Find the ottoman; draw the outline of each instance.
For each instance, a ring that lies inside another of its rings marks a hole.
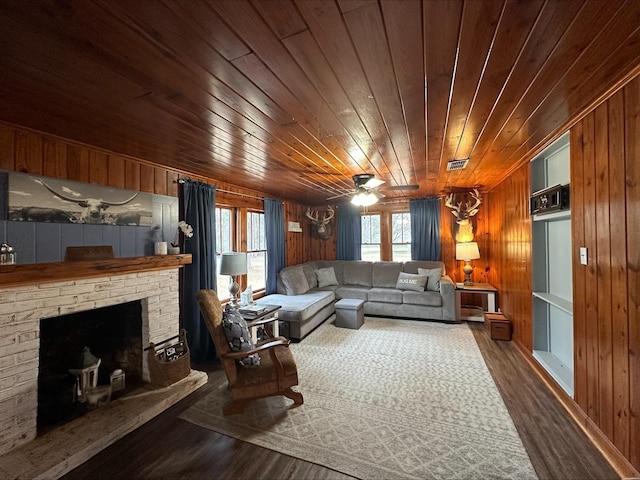
[[[334,324],[338,327],[355,329],[359,329],[364,323],[364,301],[357,299],[348,299],[344,298],[335,303],[336,320]]]

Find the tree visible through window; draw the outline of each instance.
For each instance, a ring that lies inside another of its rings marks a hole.
[[[380,245],[381,241],[380,218],[380,214],[369,214],[365,215],[361,215],[361,227],[362,235],[361,252],[362,260],[373,261],[379,261],[381,258],[381,250]]]
[[[248,273],[247,282],[252,288],[253,292],[265,289],[266,283],[266,264],[267,260],[266,249],[265,219],[264,213],[256,212],[247,212],[247,251]]]
[[[410,215],[407,211],[402,213],[393,213],[391,219],[392,229],[391,227],[392,239],[392,261],[407,261],[411,260],[411,222]]]
[[[223,252],[233,251],[233,231],[232,226],[233,210],[229,208],[215,208],[216,237],[216,248],[217,264],[219,267],[220,255]],[[230,282],[229,276],[220,274],[216,271],[217,279],[217,294],[221,300],[225,300],[229,298],[228,286]]]

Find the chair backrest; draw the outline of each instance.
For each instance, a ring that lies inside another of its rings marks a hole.
[[[230,382],[236,378],[236,361],[223,358],[223,355],[231,351],[231,348],[227,340],[222,326],[223,314],[223,308],[215,291],[213,290],[201,290],[196,293],[197,299],[210,335],[214,343],[218,355],[221,359],[221,361]]]

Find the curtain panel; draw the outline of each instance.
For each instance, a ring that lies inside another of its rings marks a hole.
[[[183,325],[186,331],[188,343],[191,353],[191,362],[202,363],[215,359],[215,348],[201,314],[196,297],[197,291],[203,289],[217,290],[216,279],[216,247],[215,242],[216,236],[215,219],[216,187],[200,182],[186,180],[183,185],[184,211],[184,220],[193,227],[193,236],[185,242],[185,253],[192,253],[192,264],[183,266],[183,286],[182,297]]]
[[[437,197],[428,197],[430,198],[412,199],[409,201],[410,211],[412,239],[411,244],[411,258],[414,260],[441,260],[440,215],[440,199]]]
[[[285,233],[284,210],[282,201],[269,198],[264,198],[265,227],[267,256],[267,266],[265,294],[277,293],[277,273],[286,266]]]
[[[361,260],[361,222],[360,207],[349,204],[337,205],[337,250],[336,255],[338,260]]]

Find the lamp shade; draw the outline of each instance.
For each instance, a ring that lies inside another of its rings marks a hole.
[[[219,272],[222,275],[231,275],[229,276],[243,275],[247,273],[247,255],[243,252],[225,252],[221,254]]]
[[[456,243],[456,260],[471,261],[469,260],[479,259],[480,257],[478,245],[476,242],[467,242],[463,243]]]

